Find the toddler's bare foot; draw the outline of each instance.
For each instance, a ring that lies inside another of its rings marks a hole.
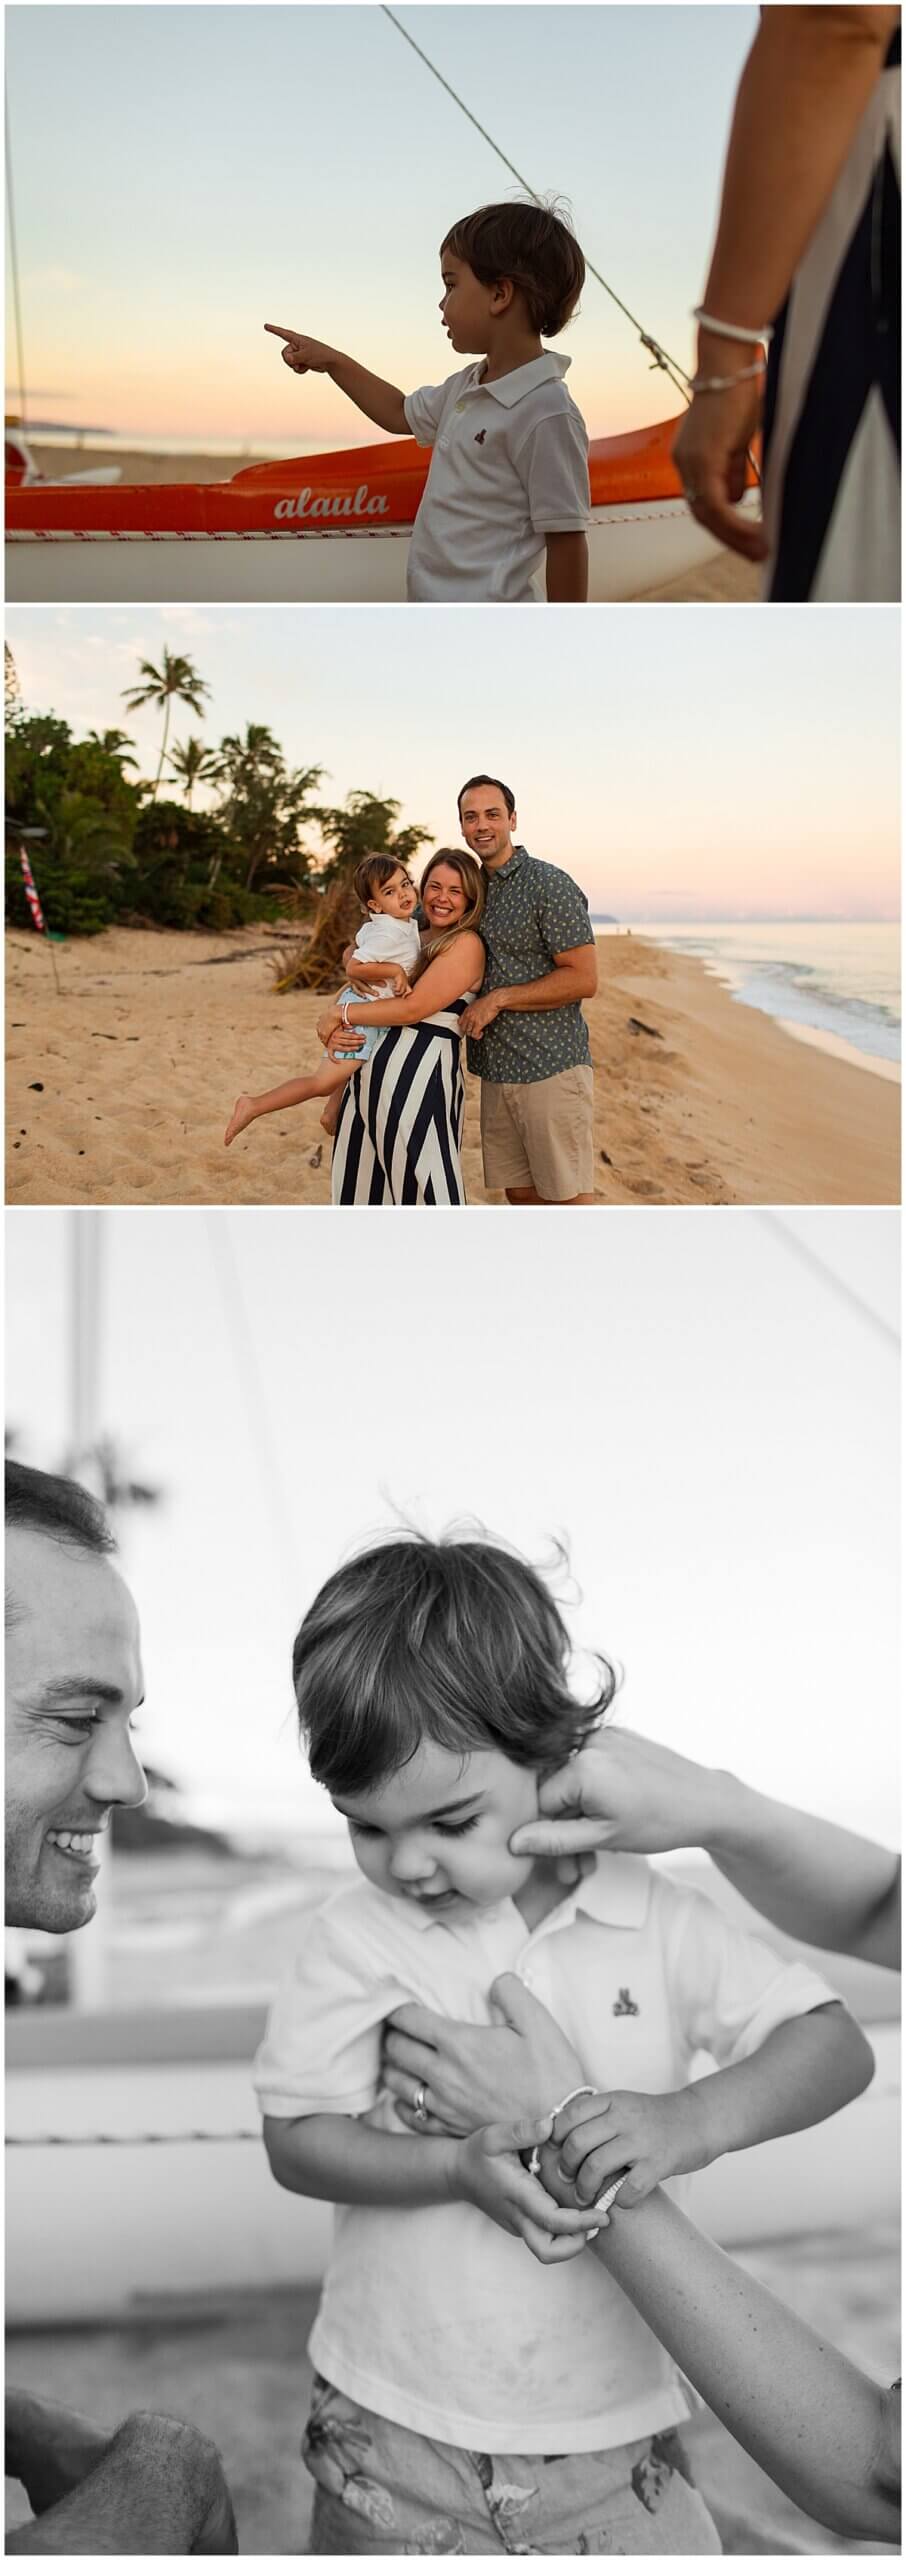
[[[339,1109],[340,1097],[335,1094],[330,1096],[320,1117],[320,1124],[327,1134],[332,1137],[335,1132]]]
[[[224,1142],[228,1147],[239,1133],[249,1125],[256,1115],[253,1098],[247,1094],[241,1094],[238,1098],[226,1130]]]

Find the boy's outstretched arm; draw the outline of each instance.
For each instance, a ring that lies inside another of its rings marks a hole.
[[[325,372],[370,420],[388,433],[402,436],[410,433],[405,416],[403,392],[370,372],[345,353],[315,339],[273,324],[264,324],[267,333],[274,334],[285,341],[282,351],[283,360],[294,373]]]
[[[546,585],[547,601],[551,603],[587,602],[589,566],[587,537],[583,531],[547,533],[546,538]]]
[[[726,2152],[748,2148],[823,2120],[859,2095],[873,2077],[872,2048],[841,2002],[829,2002],[777,2026],[754,2055],[728,2065],[703,2079],[662,2096],[630,2091],[576,2098],[556,2120],[564,2192],[573,2189],[580,2202],[590,2204],[610,2179],[627,2167],[631,2172],[618,2197],[616,2210],[634,2206],[664,2178],[700,2169]]]
[[[471,2203],[528,2246],[546,2263],[579,2254],[596,2225],[594,2215],[582,2207],[554,2204],[520,2162],[518,2152],[544,2140],[551,2131],[551,2118],[527,2121],[514,2128],[484,2127],[463,2140],[448,2136],[425,2144],[417,2136],[388,2134],[357,2117],[323,2114],[291,2119],[264,2118],[264,2141],[275,2180],[290,2190],[334,2202],[414,2208],[450,2202]]]

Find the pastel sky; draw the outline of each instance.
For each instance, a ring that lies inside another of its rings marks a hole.
[[[392,797],[441,844],[456,842],[456,790],[471,773],[488,770],[511,783],[527,847],[574,870],[596,911],[650,921],[812,916],[875,919],[896,916],[898,889],[899,616],[883,607],[830,611],[663,608],[583,615],[461,608],[417,617],[383,607],[106,608],[13,607],[6,618],[27,709],[65,716],[77,734],[117,725],[132,734],[146,776],[156,770],[161,718],[154,711],[128,716],[122,698],[144,657],[158,664],[164,646],[190,656],[213,692],[200,733],[212,742],[254,720],[272,727],[290,764],[325,766],[324,795],[338,802],[354,787]],[[176,711],[172,739],[199,731],[189,714]]]
[[[439,244],[452,220],[518,187],[378,6],[13,7],[6,14],[11,137],[30,415],[138,434],[288,441],[292,450],[374,436],[331,383],[290,377],[261,325],[269,319],[336,342],[406,389],[453,370],[437,312]],[[584,250],[639,319],[689,368],[692,306],[703,286],[733,95],[758,17],[752,6],[405,6],[397,14],[534,189],[567,200]],[[676,414],[679,401],[593,278],[564,346],[574,359],[570,385],[596,435]],[[17,406],[18,367],[9,308],[8,405]]]
[[[351,1548],[407,1519],[431,1533],[471,1516],[541,1562],[558,1533],[570,1541],[567,1622],[579,1647],[604,1649],[624,1667],[621,1717],[680,1749],[882,1839],[896,1838],[897,1373],[898,1221],[890,1212],[668,1214],[657,1251],[651,1212],[626,1210],[607,1222],[605,1252],[597,1222],[541,1222],[527,1256],[519,1221],[503,1215],[445,1226],[442,1286],[431,1222],[378,1221],[363,1253],[344,1221],[273,1211],[19,1211],[7,1221],[8,1409],[20,1457],[58,1467],[70,1430],[72,1229],[90,1217],[99,1243],[96,1424],[114,1432],[131,1468],[166,1494],[160,1509],[127,1517],[122,1558],[143,1618],[147,1694],[143,1748],[220,1811],[305,1827],[335,1819],[305,1772],[295,1737],[290,1676],[292,1635],[321,1583]],[[368,1311],[393,1308],[390,1348],[376,1357]]]

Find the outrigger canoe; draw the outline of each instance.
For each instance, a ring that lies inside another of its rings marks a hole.
[[[310,602],[397,601],[404,599],[408,542],[427,476],[431,453],[407,438],[355,449],[256,465],[223,482],[125,486],[25,485],[7,488],[6,597],[15,602],[90,601]],[[689,514],[670,455],[678,419],[591,443],[590,599],[597,601],[625,600],[696,570],[720,548]]]

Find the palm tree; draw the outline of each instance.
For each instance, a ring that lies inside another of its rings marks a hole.
[[[152,702],[164,710],[164,726],[159,761],[151,795],[153,801],[156,797],[165,758],[172,701],[177,698],[197,717],[204,717],[203,696],[210,692],[189,658],[171,653],[165,646],[160,670],[148,661],[140,661],[140,672],[145,682],[135,687],[122,690],[130,711],[135,711]]]
[[[228,835],[241,853],[245,866],[245,890],[252,891],[263,865],[298,884],[311,865],[299,838],[304,821],[317,813],[311,796],[323,779],[323,768],[316,766],[289,771],[277,739],[265,724],[249,723],[243,735],[233,734],[223,739],[218,756],[218,777],[225,791],[221,815]],[[213,885],[223,855],[216,856],[209,885]]]
[[[219,759],[215,752],[204,747],[200,739],[191,736],[184,745],[177,744],[171,752],[168,761],[172,770],[181,781],[184,800],[191,809],[193,791],[196,784],[213,780],[219,771]]]
[[[92,729],[87,734],[86,743],[95,745],[119,765],[121,769],[128,765],[138,769],[138,759],[132,751],[133,742],[128,735],[117,728],[109,728],[102,732]]]

